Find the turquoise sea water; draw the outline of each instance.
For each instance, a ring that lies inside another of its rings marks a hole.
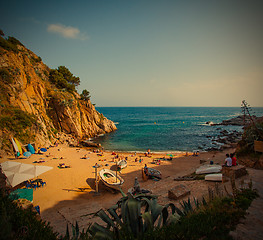
[[[191,151],[199,149],[204,151],[210,147],[216,147],[217,145],[212,143],[211,139],[206,136],[217,136],[223,130],[234,131],[232,130],[242,131],[242,128],[238,126],[211,126],[206,124],[207,120],[219,124],[222,120],[226,120],[241,115],[241,108],[201,107],[97,107],[96,109],[106,117],[116,123],[118,130],[100,137],[95,138],[93,142],[101,143],[106,150],[133,151],[145,151],[149,148],[153,151],[157,152],[166,151]],[[253,108],[252,113],[257,116],[263,116],[263,108]]]

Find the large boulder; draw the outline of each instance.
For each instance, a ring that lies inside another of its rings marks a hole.
[[[236,166],[228,167],[224,167],[222,168],[222,172],[224,177],[229,177],[229,178],[233,177],[235,178],[239,178],[243,176],[247,175],[247,171],[245,167],[246,166],[238,165]]]
[[[168,191],[168,198],[173,200],[177,200],[186,196],[190,194],[190,191],[185,185],[181,184],[179,185],[178,185],[174,187],[169,190]]]

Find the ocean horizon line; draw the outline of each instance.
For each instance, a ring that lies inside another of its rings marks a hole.
[[[116,108],[114,107],[119,108],[152,108],[156,107],[161,108],[241,108],[241,106],[94,106],[97,108]],[[263,108],[263,106],[252,106],[254,107],[249,106],[253,109],[254,108]]]

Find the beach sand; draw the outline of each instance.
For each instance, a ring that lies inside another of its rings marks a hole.
[[[45,154],[35,154],[26,159],[15,159],[11,157],[5,157],[0,159],[0,163],[8,160],[15,161],[42,166],[50,166],[54,169],[40,175],[39,178],[46,182],[46,186],[34,190],[33,206],[40,205],[41,216],[43,220],[50,222],[55,231],[63,235],[65,234],[67,224],[75,224],[77,220],[81,230],[88,227],[88,223],[99,221],[98,218],[94,218],[92,214],[96,212],[102,208],[107,209],[113,205],[122,197],[120,192],[114,192],[99,181],[99,194],[95,194],[95,168],[92,167],[97,163],[102,166],[98,170],[105,168],[115,170],[116,164],[114,158],[111,152],[103,152],[103,156],[99,156],[90,150],[82,148],[74,148],[62,145],[58,146],[49,148]],[[120,175],[125,181],[122,188],[125,194],[133,186],[135,177],[138,177],[140,187],[152,191],[152,194],[158,196],[158,202],[163,205],[167,203],[172,202],[178,205],[180,201],[170,200],[168,197],[168,190],[179,184],[186,185],[191,192],[190,198],[195,197],[200,198],[208,193],[208,187],[214,187],[215,182],[207,182],[203,180],[195,181],[174,181],[174,178],[181,177],[194,172],[200,165],[200,160],[205,160],[208,165],[211,160],[216,164],[223,164],[226,153],[234,152],[234,149],[228,149],[222,152],[210,152],[200,153],[199,156],[185,156],[185,153],[173,153],[174,157],[172,161],[162,161],[157,165],[152,163],[154,158],[169,157],[166,153],[154,153],[149,157],[145,157],[143,153],[137,153],[136,156],[132,153],[116,153],[123,158],[128,156],[128,164],[126,168],[122,169]],[[156,168],[162,172],[162,180],[158,181],[151,180],[143,181],[142,176],[142,169],[146,163],[148,167]],[[57,168],[60,163],[71,166],[69,168]],[[140,163],[139,161],[135,162],[135,158],[141,158],[144,160]],[[32,163],[35,161],[45,161],[41,163]],[[88,159],[81,159],[86,154]]]

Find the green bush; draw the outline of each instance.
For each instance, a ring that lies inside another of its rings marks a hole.
[[[53,240],[57,239],[58,234],[53,232],[53,230],[49,224],[41,220],[37,220],[37,212],[33,211],[33,207],[29,207],[28,209],[24,209],[20,207],[14,202],[7,197],[9,196],[4,195],[2,191],[0,191],[0,219],[1,239],[22,239],[26,240],[37,239],[42,240],[48,239]]]
[[[8,42],[14,45],[19,45],[24,46],[20,41],[13,37],[11,37],[9,36],[7,40]]]
[[[10,73],[6,68],[2,68],[1,70],[0,68],[0,77],[1,81],[9,84],[12,84],[14,80],[13,79],[12,75]]]
[[[19,51],[17,47],[17,45],[22,45],[23,47],[23,44],[19,41],[13,37],[8,37],[8,39],[7,40],[2,37],[0,37],[0,47],[4,48],[5,50],[12,51],[16,53],[20,52]]]
[[[15,136],[16,136],[22,141],[27,142],[31,140],[34,140],[34,136],[32,132],[32,127],[41,130],[40,126],[37,122],[37,118],[33,115],[23,111],[21,109],[13,107],[8,107],[10,108],[6,108],[2,109],[0,117],[0,128],[1,130],[5,129],[9,131]]]
[[[254,123],[256,125],[252,124],[244,129],[244,132],[242,136],[242,140],[238,143],[237,154],[239,156],[250,154],[253,154],[254,152],[254,142],[255,140],[259,141],[263,141],[263,120],[260,120]]]
[[[84,89],[80,95],[82,100],[88,101],[90,98],[90,92],[85,89]]]
[[[120,200],[117,205],[105,211],[101,210],[97,214],[103,221],[107,223],[107,228],[95,223],[90,228],[91,232],[96,239],[144,239],[173,240],[177,239],[184,240],[198,240],[221,239],[223,240],[232,239],[229,232],[235,228],[241,218],[245,216],[245,211],[250,205],[253,199],[258,196],[257,191],[250,189],[241,189],[237,194],[236,198],[226,197],[216,197],[207,203],[203,198],[202,205],[194,198],[195,208],[189,200],[181,202],[181,210],[173,205],[170,205],[172,211],[169,211],[171,221],[165,221],[166,224],[159,225],[154,223],[161,222],[168,217],[166,210],[168,205],[163,207],[155,203],[155,199],[145,199],[145,196],[134,198],[125,197]],[[141,206],[144,206],[145,210],[141,212]],[[145,200],[147,204],[142,204]],[[87,234],[87,239],[91,235]],[[121,211],[117,211],[119,207]]]
[[[56,85],[57,88],[61,89],[65,89],[69,92],[74,92],[75,90],[75,85],[70,83],[64,78],[63,74],[56,69],[52,69],[50,72],[49,79],[50,82]]]

